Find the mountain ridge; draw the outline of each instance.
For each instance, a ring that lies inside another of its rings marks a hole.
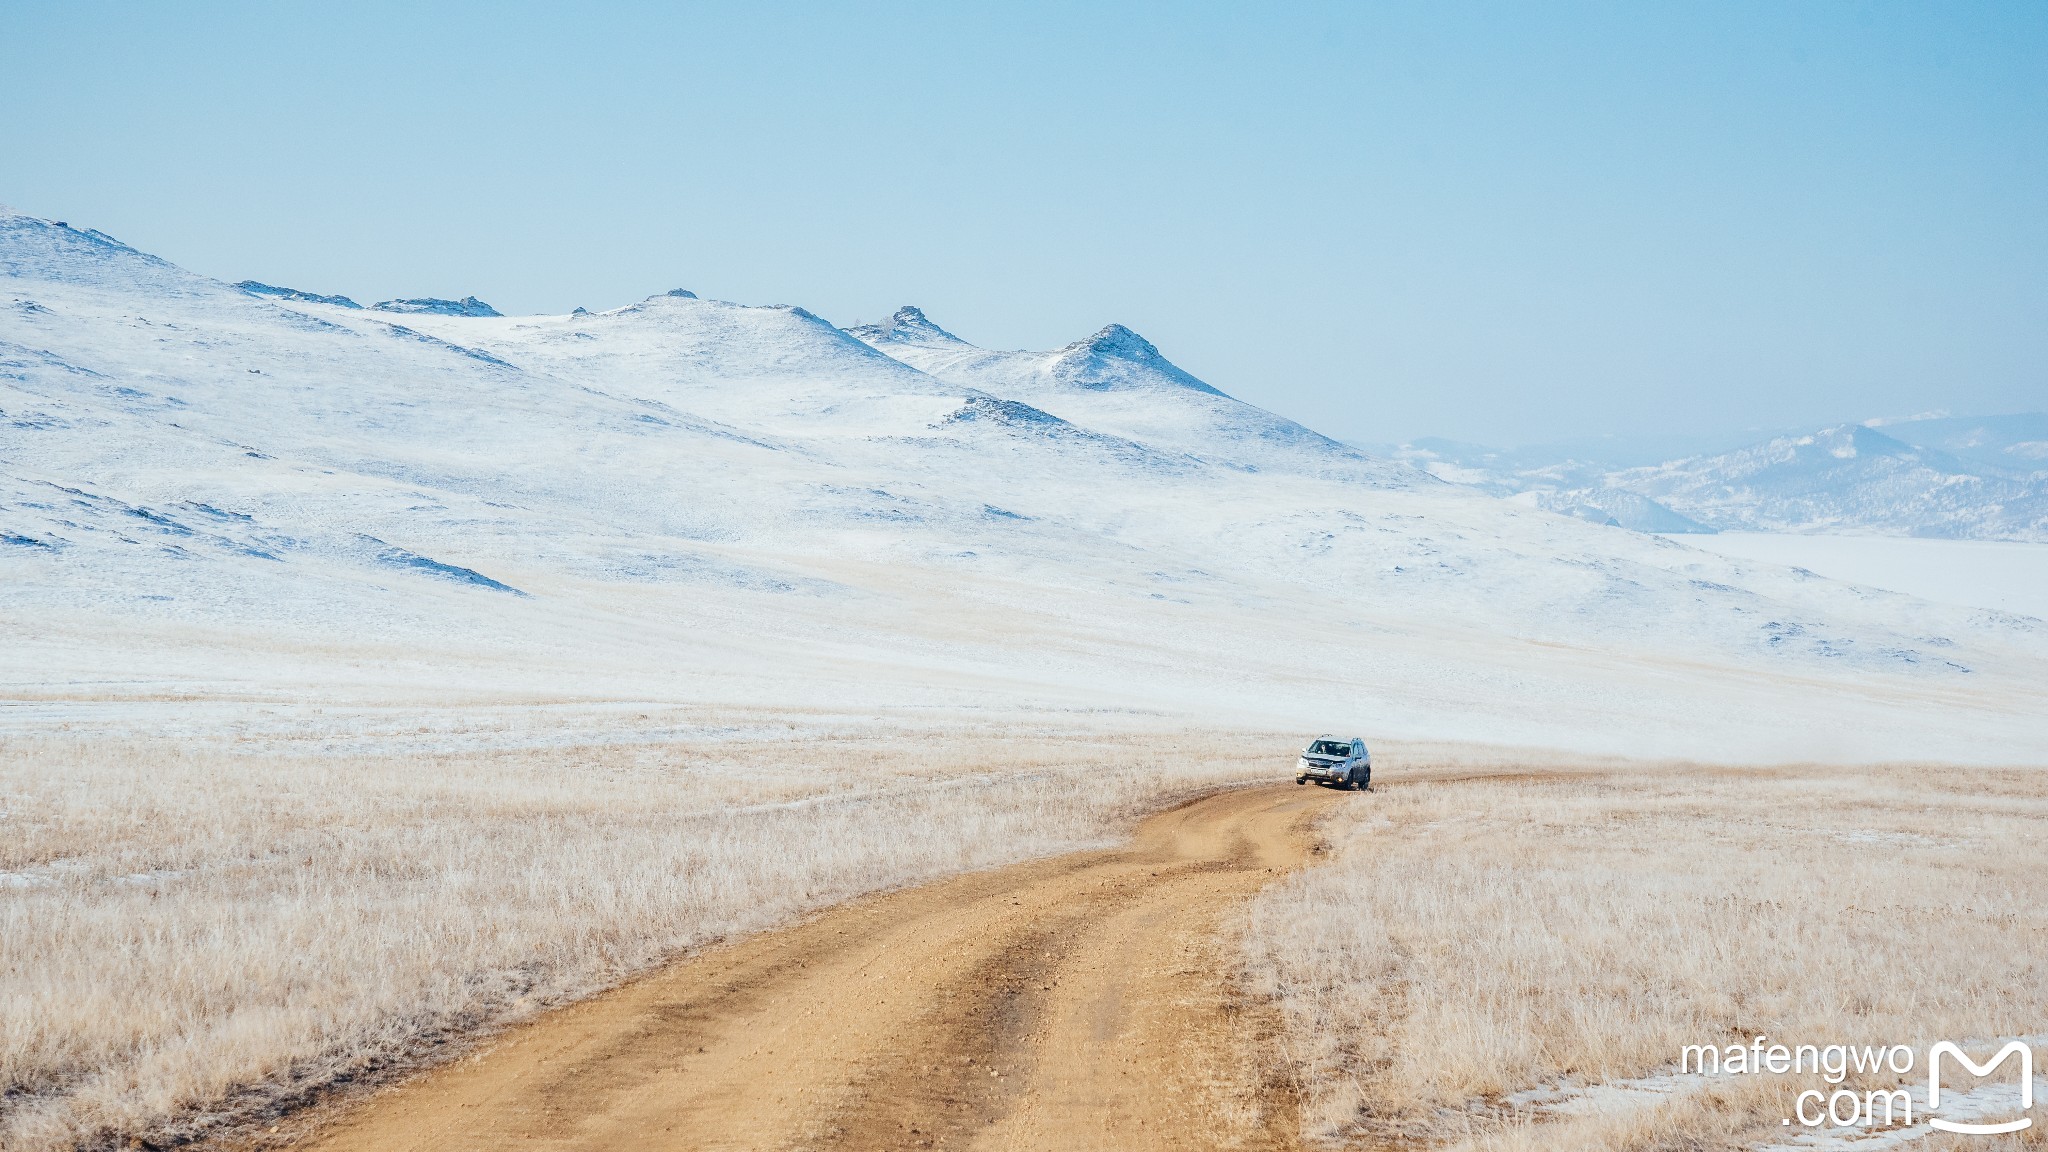
[[[2012,761],[2044,747],[2033,688],[2048,667],[2048,624],[1883,594],[1520,507],[1339,445],[1221,393],[1182,387],[1121,334],[1084,351],[1154,375],[1125,388],[1090,389],[1051,370],[1075,345],[1036,354],[873,345],[804,311],[661,295],[607,313],[554,316],[395,315],[247,292],[72,231],[0,219],[0,269],[17,304],[0,315],[0,692],[27,702],[111,694],[200,700],[651,699],[850,709],[1103,709],[1314,729],[1341,715],[1375,731],[1648,755],[1787,756],[1786,710],[1829,738],[1795,742],[1798,756],[1934,755]],[[1911,704],[1922,685],[1941,685],[1940,708]]]
[[[1552,461],[1446,441],[1418,441],[1393,452],[1443,478],[1554,511],[1612,519],[1624,527],[1653,532],[1739,531],[1867,533],[1945,538],[2048,542],[2048,415],[2038,414],[1835,424],[1769,438],[1723,452],[1685,457],[1658,464],[1614,468],[1581,459]]]
[[[896,359],[945,381],[1020,400],[1072,422],[1116,436],[1253,469],[1297,471],[1336,467],[1360,482],[1401,487],[1428,480],[1414,471],[1375,459],[1288,419],[1235,399],[1169,361],[1152,343],[1122,324],[1111,323],[1089,336],[1046,352],[982,349],[931,322],[923,311],[907,305],[886,323],[849,329],[849,333]]]

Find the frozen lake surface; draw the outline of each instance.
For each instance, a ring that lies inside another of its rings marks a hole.
[[[2048,544],[2017,542],[1887,537],[1725,532],[1714,535],[1690,535],[1669,537],[1686,545],[1726,556],[1796,566],[1824,576],[1952,604],[1993,609],[2048,619]]]

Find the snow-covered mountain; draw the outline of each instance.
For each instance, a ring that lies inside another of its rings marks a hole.
[[[1769,439],[1737,450],[1623,469],[1579,459],[1548,460],[1443,441],[1419,441],[1394,453],[1446,480],[1471,485],[1545,509],[1649,532],[1769,531],[1778,532],[1835,532],[2048,542],[2048,415],[2023,415],[1968,419],[1932,418],[1881,425],[1847,424]]]
[[[930,322],[919,308],[905,306],[883,323],[848,330],[875,348],[938,379],[1019,400],[1076,424],[1237,468],[1326,473],[1334,469],[1365,482],[1408,484],[1413,477],[1289,420],[1237,400],[1174,365],[1143,337],[1119,324],[1109,324],[1091,336],[1050,352],[992,351],[977,347]]]
[[[1977,470],[2008,476],[2040,478],[2048,473],[2048,413],[2029,413],[1986,417],[1923,416],[1901,421],[1872,422],[1885,434],[1916,447],[1943,452]]]
[[[407,702],[668,700],[810,708],[1137,710],[1192,718],[1641,752],[1759,758],[1881,755],[2013,760],[2048,755],[2037,691],[2048,675],[2048,632],[2037,620],[1942,607],[1527,509],[1348,448],[1210,388],[1119,325],[1050,353],[993,352],[972,347],[911,311],[849,333],[798,307],[749,307],[674,291],[602,313],[504,317],[467,309],[385,312],[317,291],[217,283],[85,229],[0,214],[0,691],[22,714],[109,699]]]

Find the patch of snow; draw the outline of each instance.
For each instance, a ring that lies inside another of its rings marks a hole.
[[[1510,1109],[1559,1116],[1622,1116],[1684,1098],[1711,1085],[1736,1078],[1731,1073],[1707,1075],[1660,1074],[1641,1078],[1591,1083],[1568,1081],[1538,1086],[1507,1097],[1501,1102]],[[1798,1128],[1790,1117],[1784,1126],[1794,1133],[1786,1139],[1753,1146],[1753,1152],[1872,1152],[1909,1145],[1938,1132],[1928,1122],[1928,1093],[1925,1079],[1895,1085],[1908,1094],[1916,1124],[1885,1127]],[[2010,1079],[1988,1080],[1967,1091],[1944,1091],[1939,1116],[1953,1122],[1967,1123],[2006,1119],[2018,1113],[2021,1100],[2020,1084]],[[2035,1076],[2032,1094],[2038,1099],[2048,1099],[2048,1077]],[[2014,1038],[1966,1042],[1966,1047],[1996,1048]],[[2036,1035],[2015,1038],[2036,1047],[2048,1042],[2048,1036]]]
[[[1513,1109],[1556,1115],[1618,1115],[1653,1107],[1675,1096],[1695,1091],[1714,1078],[1699,1076],[1658,1075],[1642,1078],[1589,1083],[1565,1081],[1535,1087],[1507,1096],[1503,1103]]]
[[[0,887],[21,889],[47,886],[83,876],[89,871],[90,864],[82,860],[66,858],[49,861],[40,865],[14,871],[0,872]]]
[[[1873,1152],[1907,1146],[1940,1133],[1925,1121],[1908,1126],[1827,1128],[1803,1131],[1787,1140],[1757,1145],[1753,1152]],[[2019,1113],[2021,1098],[2018,1082],[1988,1082],[1965,1092],[1944,1091],[1939,1117],[1952,1122],[1973,1123],[2008,1119]],[[1899,1085],[1910,1097],[1915,1118],[1927,1116],[1928,1092],[1924,1082]],[[2031,1090],[2036,1099],[2048,1099],[2048,1077],[2036,1076]]]

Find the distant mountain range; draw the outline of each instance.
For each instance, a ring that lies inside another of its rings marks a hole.
[[[1641,531],[1675,533],[1733,530],[1809,533],[1849,533],[2048,542],[2048,413],[1969,418],[1925,418],[1881,424],[1846,424],[1775,437],[1731,451],[1693,456],[1653,465],[1619,466],[1611,462],[1426,439],[1398,446],[1389,452],[1449,481],[1471,485],[1525,504]]]
[[[1657,756],[2039,759],[2048,634],[2035,619],[1931,603],[1532,510],[1340,443],[1196,378],[1121,324],[1042,352],[981,349],[909,309],[845,330],[798,306],[746,306],[675,290],[595,313],[501,316],[474,297],[357,303],[321,290],[208,280],[93,231],[0,211],[0,702],[68,709],[78,699],[673,701],[751,708],[1107,711],[1605,750]],[[1949,428],[1956,461],[2004,452],[1996,438]],[[1676,479],[1642,499],[1692,508]]]

